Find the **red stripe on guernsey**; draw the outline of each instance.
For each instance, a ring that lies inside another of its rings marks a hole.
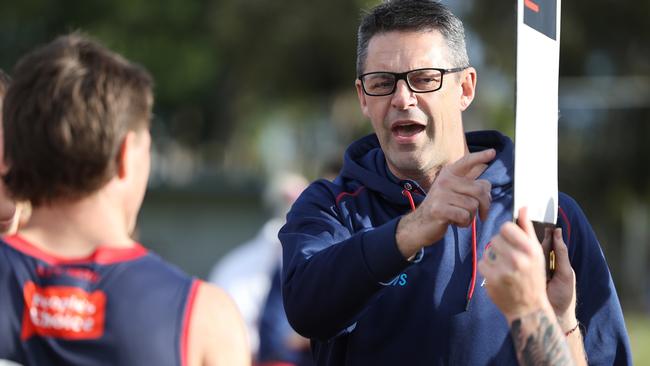
[[[567,234],[567,241],[566,243],[567,247],[570,243],[571,237],[571,225],[569,220],[568,217],[563,209],[559,206],[558,205],[558,210],[566,224]]]
[[[4,237],[4,241],[13,248],[25,254],[45,262],[53,266],[58,265],[94,263],[102,265],[107,265],[136,259],[146,255],[148,251],[141,244],[137,243],[130,247],[125,248],[109,247],[99,247],[92,253],[86,257],[74,258],[64,258],[46,252],[30,243],[21,236],[16,234]]]
[[[189,292],[183,318],[181,338],[180,340],[181,356],[181,366],[188,366],[188,346],[190,326],[192,315],[194,308],[194,303],[198,289],[201,283],[200,280],[195,279],[192,283],[191,288]]]
[[[356,196],[366,187],[362,186],[353,192],[343,192],[339,194],[336,198],[336,205],[338,206],[339,203],[341,199],[345,196]]]

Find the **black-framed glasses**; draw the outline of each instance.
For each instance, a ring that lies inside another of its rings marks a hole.
[[[442,86],[443,80],[443,76],[448,73],[453,73],[461,71],[469,67],[469,66],[460,67],[447,69],[437,68],[424,68],[407,71],[402,73],[384,72],[372,72],[363,74],[357,77],[361,82],[364,93],[370,96],[384,96],[394,94],[398,80],[404,80],[411,91],[417,93],[427,93],[439,90]]]

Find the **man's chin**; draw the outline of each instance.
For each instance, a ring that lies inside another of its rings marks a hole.
[[[394,174],[399,177],[402,178],[409,176],[417,175],[417,173],[421,172],[423,166],[420,161],[420,154],[408,153],[394,153],[391,157],[390,161],[389,166]]]

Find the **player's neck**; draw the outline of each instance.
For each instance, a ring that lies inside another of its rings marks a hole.
[[[98,193],[83,199],[74,202],[56,203],[51,205],[34,208],[28,223],[19,233],[33,244],[46,252],[60,257],[69,258],[82,257],[92,254],[99,246],[122,247],[130,247],[135,243],[129,236],[126,220],[111,198]]]

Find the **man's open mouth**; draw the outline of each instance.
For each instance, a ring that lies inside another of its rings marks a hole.
[[[420,124],[402,124],[393,126],[392,130],[393,134],[399,137],[410,137],[415,135],[425,130],[425,126]]]

